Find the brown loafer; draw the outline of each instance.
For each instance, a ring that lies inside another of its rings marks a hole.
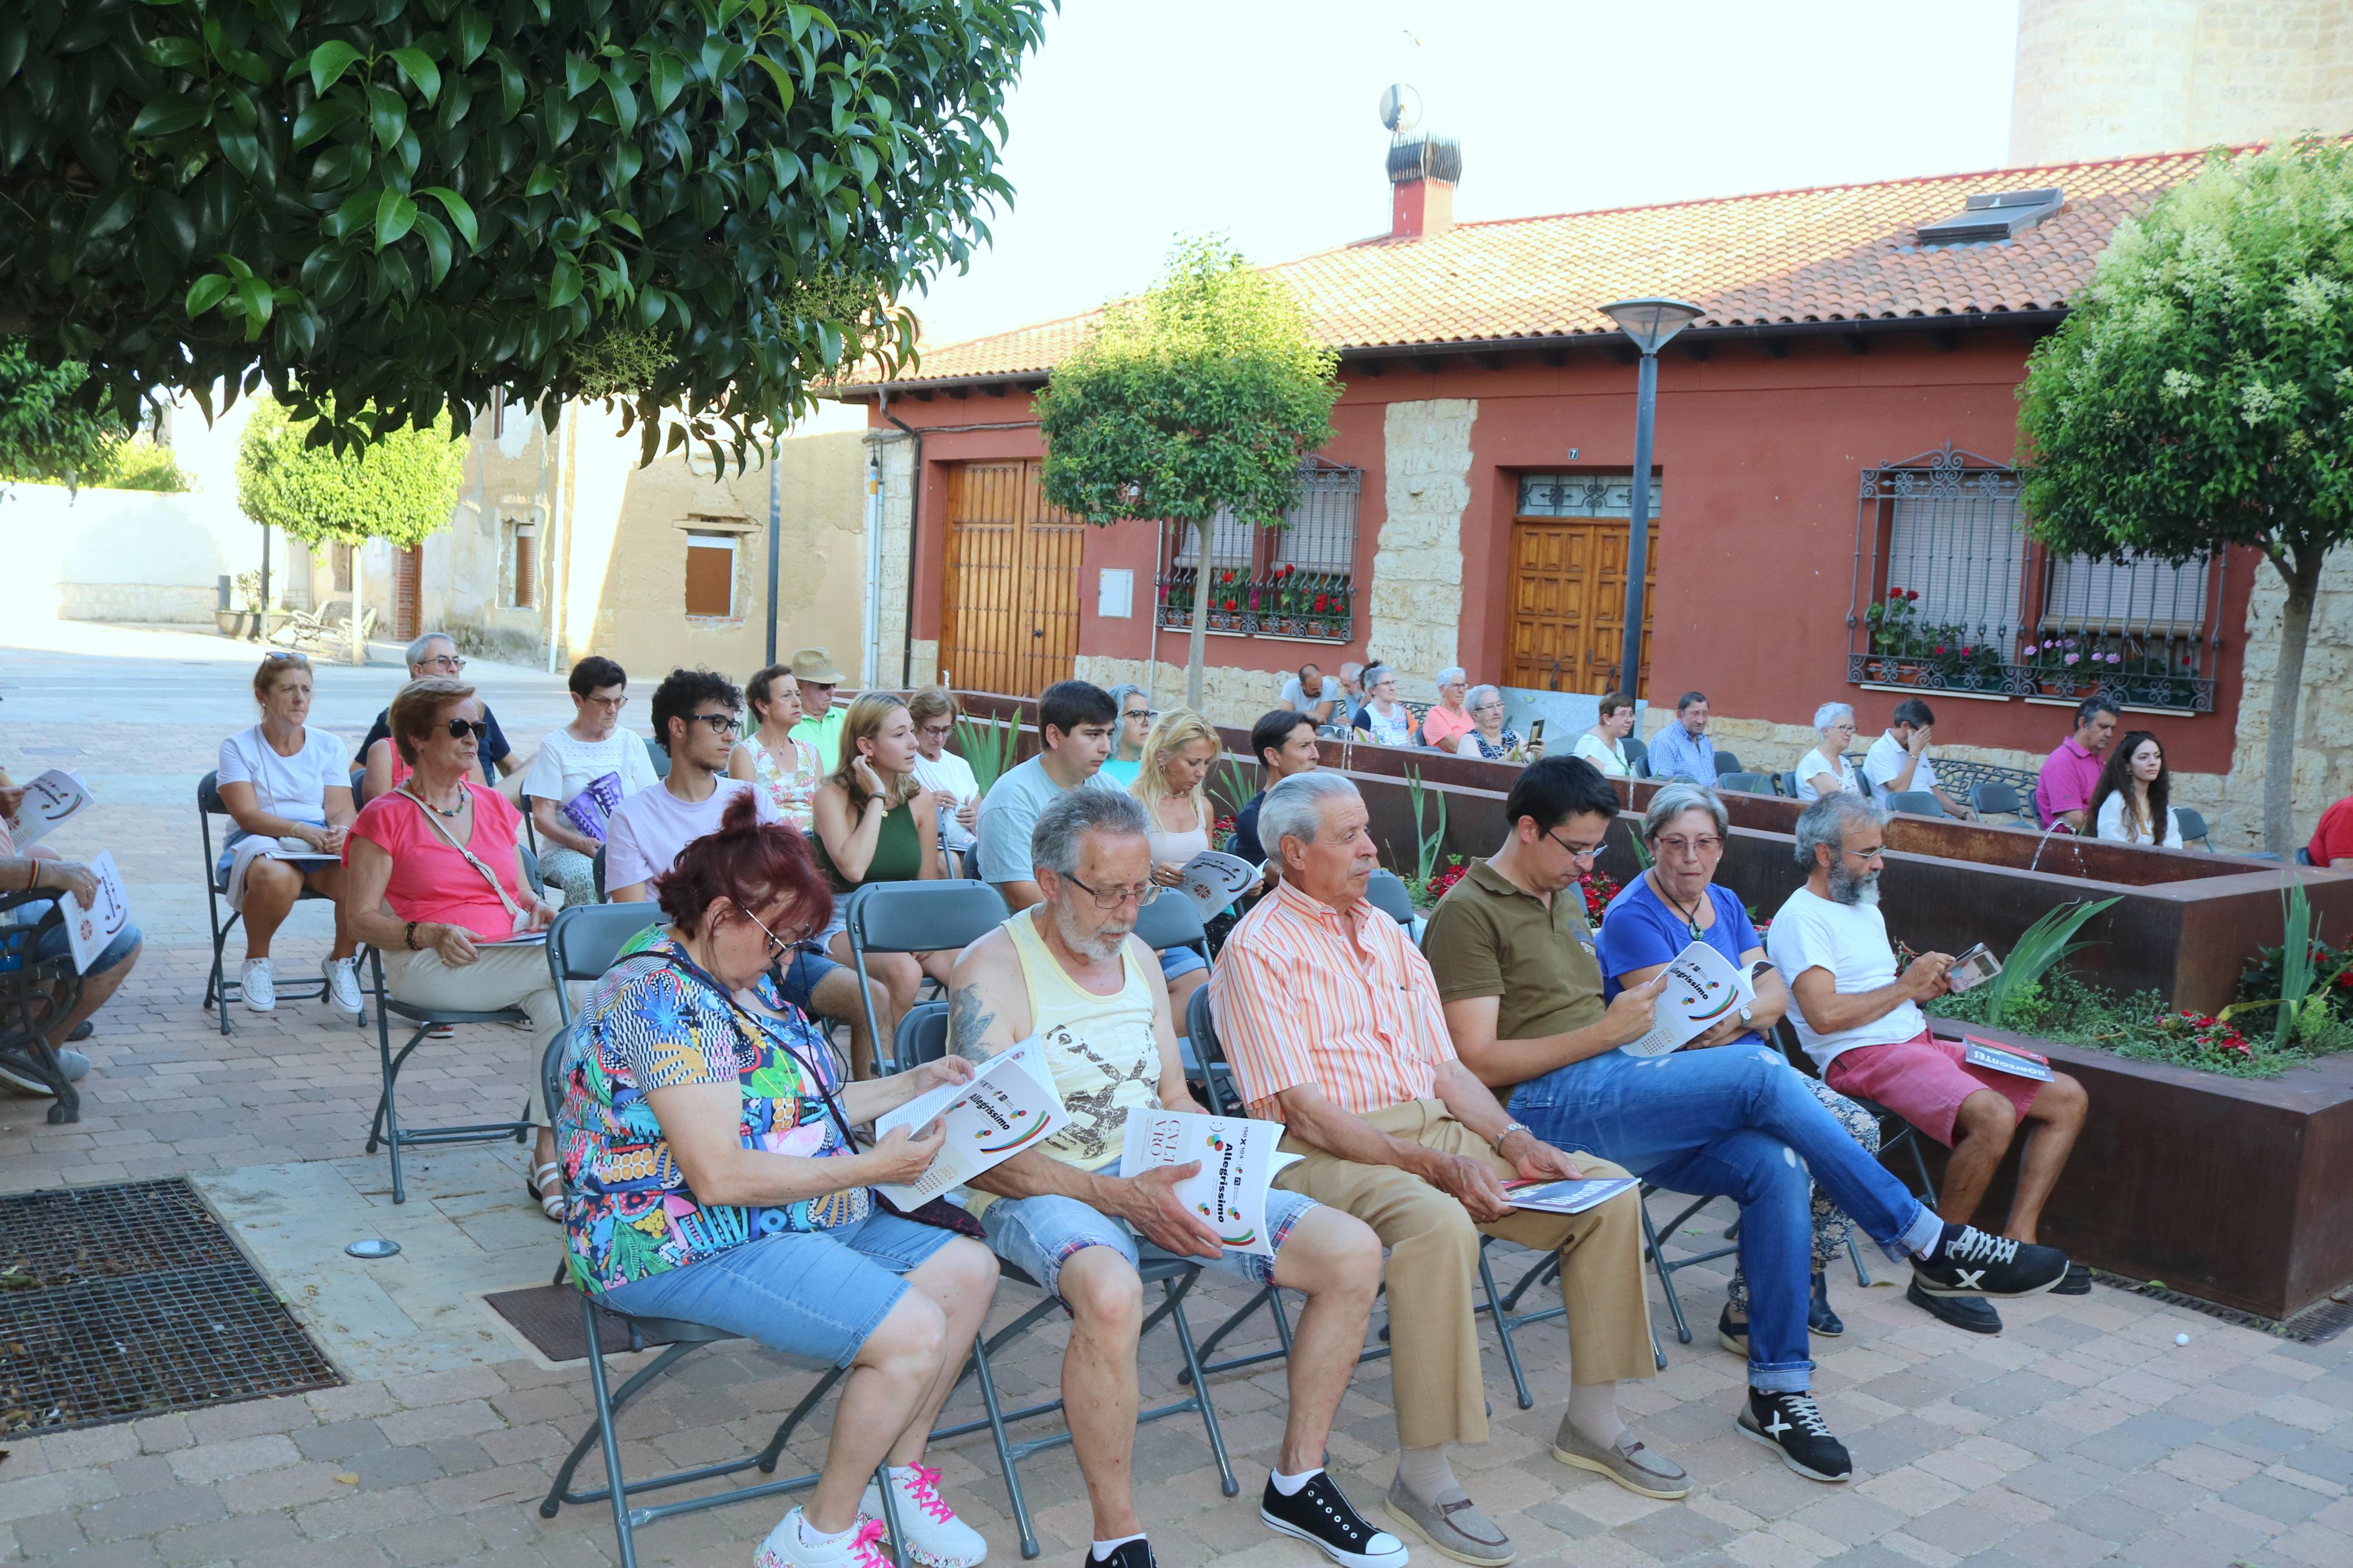
[[[1387,1512],[1444,1555],[1477,1568],[1504,1568],[1517,1554],[1508,1537],[1459,1489],[1450,1489],[1434,1502],[1422,1502],[1394,1479],[1384,1500]]]
[[[1577,1433],[1565,1418],[1550,1451],[1563,1464],[1603,1474],[1628,1489],[1649,1498],[1671,1500],[1685,1498],[1691,1490],[1690,1478],[1677,1464],[1651,1451],[1629,1431],[1622,1433],[1614,1447],[1605,1448]]]

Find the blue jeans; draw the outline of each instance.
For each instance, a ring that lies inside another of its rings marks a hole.
[[[1559,1147],[1588,1150],[1661,1186],[1694,1195],[1729,1195],[1741,1205],[1739,1256],[1749,1285],[1750,1384],[1767,1392],[1801,1392],[1810,1386],[1807,1316],[1811,1254],[1810,1187],[1817,1181],[1867,1234],[1884,1247],[1923,1247],[1941,1232],[1938,1219],[1859,1146],[1777,1050],[1752,1043],[1642,1058],[1614,1050],[1563,1067],[1517,1088],[1510,1110],[1540,1138]]]

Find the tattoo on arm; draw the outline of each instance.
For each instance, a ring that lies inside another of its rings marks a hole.
[[[956,988],[952,998],[949,1026],[950,1045],[952,1053],[977,1063],[987,1062],[992,1054],[984,1042],[987,1030],[996,1022],[996,1015],[987,1009],[978,986],[968,984]]]

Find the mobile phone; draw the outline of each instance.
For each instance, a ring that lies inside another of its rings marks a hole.
[[[1541,743],[1546,721],[1540,717],[1533,721],[1527,741],[1531,747]]]
[[[1946,973],[1949,989],[1957,993],[1968,990],[1999,973],[2002,967],[2001,963],[1981,942],[1955,959]]]

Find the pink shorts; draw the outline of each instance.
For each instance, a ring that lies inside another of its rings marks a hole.
[[[2039,1081],[1967,1064],[1962,1043],[1925,1033],[1911,1039],[1889,1045],[1850,1048],[1834,1058],[1822,1076],[1827,1085],[1841,1094],[1873,1100],[1903,1117],[1908,1123],[1949,1148],[1959,1106],[1970,1094],[1989,1089],[2008,1098],[2020,1120],[2024,1120],[2042,1085]]]

